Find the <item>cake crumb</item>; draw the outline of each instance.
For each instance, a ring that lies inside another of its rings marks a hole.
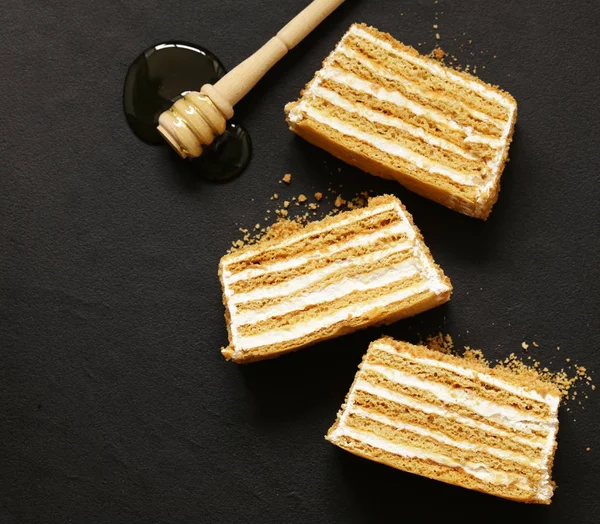
[[[339,208],[345,204],[347,202],[340,196],[342,195],[338,195],[335,200],[334,204],[336,208]]]
[[[586,447],[586,452],[590,452],[591,450],[591,448],[590,447]]]
[[[433,27],[433,29],[438,29],[438,24],[434,24]]]
[[[298,197],[298,201],[301,203],[305,202],[307,199],[307,198],[304,194],[300,194]]]
[[[316,192],[314,195],[315,199],[318,201],[319,201],[323,198],[323,194],[320,192]]]
[[[308,206],[309,209],[313,210],[317,209],[317,204],[315,203],[309,203]]]
[[[285,207],[287,210],[288,206],[289,208],[290,202],[286,200],[286,201],[283,202],[284,209]]]
[[[255,229],[260,229],[260,224],[257,223],[255,226]]]
[[[440,35],[441,34],[437,33],[436,32],[435,37],[437,40],[440,40]]]
[[[524,350],[527,350],[529,348],[529,344],[527,344],[524,340],[521,345]]]
[[[421,341],[420,344],[425,345],[432,350],[438,351],[445,354],[450,354],[454,348],[453,338],[448,334],[444,335],[444,334],[440,332],[436,335],[430,336],[424,341],[426,342]]]
[[[274,193],[272,198],[276,200],[280,197],[279,196],[277,193]]]
[[[539,346],[535,341],[532,341],[532,345],[536,348],[540,347]]]
[[[288,211],[286,209],[282,209],[281,211],[280,209],[280,215],[284,217],[287,217],[288,215]]]
[[[292,179],[292,175],[289,173],[288,173],[283,176],[282,181],[287,184],[290,184]]]
[[[442,61],[446,54],[441,48],[437,47],[433,49],[433,58]]]

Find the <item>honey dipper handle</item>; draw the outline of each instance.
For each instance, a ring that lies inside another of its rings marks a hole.
[[[223,102],[228,102],[231,107],[244,97],[265,74],[291,49],[299,43],[345,0],[314,0],[260,49],[236,67],[216,83],[214,87],[221,97]]]
[[[345,0],[315,0],[280,30],[277,36],[286,46],[289,51],[297,45],[309,34]]]

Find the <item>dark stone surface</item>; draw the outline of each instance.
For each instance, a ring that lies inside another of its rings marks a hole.
[[[600,183],[597,23],[600,17],[598,0],[484,2],[477,0],[349,1],[278,66],[237,107],[237,119],[251,132],[255,154],[247,172],[228,184],[212,184],[191,175],[165,149],[148,146],[131,134],[122,112],[122,84],[129,64],[142,50],[157,42],[178,38],[209,47],[229,69],[257,48],[305,5],[306,1],[213,1],[43,2],[4,0],[0,53],[2,67],[0,213],[0,522],[113,523],[171,522],[326,523],[390,522],[437,522],[442,509],[445,521],[580,524],[598,522],[600,422],[598,394],[562,412],[554,476],[560,486],[550,507],[520,505],[399,472],[346,454],[323,440],[369,341],[382,332],[412,340],[439,330],[451,333],[457,343],[485,348],[488,358],[506,357],[528,339],[541,345],[532,355],[557,367],[567,356],[593,371],[600,369],[598,238]],[[387,328],[358,333],[273,361],[241,367],[225,362],[218,350],[227,340],[216,263],[242,228],[262,222],[270,195],[285,191],[277,182],[288,171],[294,175],[288,194],[311,193],[341,181],[347,194],[366,188],[398,194],[413,214],[434,255],[455,283],[455,296],[449,305]],[[486,223],[464,217],[385,182],[346,167],[288,132],[282,113],[351,23],[363,20],[429,52],[439,31],[443,48],[477,68],[481,77],[510,91],[519,103],[519,119],[499,202]]]

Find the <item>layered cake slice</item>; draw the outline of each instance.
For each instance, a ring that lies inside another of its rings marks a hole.
[[[421,55],[417,51],[366,25],[353,25],[325,61],[322,68],[303,91],[299,100],[286,106],[287,119],[292,131],[343,160],[374,175],[396,180],[409,189],[459,212],[486,220],[498,196],[500,179],[506,161],[517,113],[516,103],[511,95],[468,74],[456,71]]]
[[[326,339],[333,338],[377,323],[389,323],[424,311],[449,300],[452,288],[449,280],[435,263],[411,217],[397,198],[390,196],[371,198],[367,207],[347,212],[301,227],[280,228],[272,237],[222,257],[219,268],[229,335],[229,346],[222,350],[224,356],[237,362],[247,362],[274,357]]]
[[[522,502],[549,504],[555,487],[551,475],[558,425],[557,413],[561,394],[554,386],[540,380],[535,374],[519,375],[504,369],[492,369],[480,362],[448,355],[388,338],[382,338],[371,344],[363,360],[346,400],[326,438],[336,445],[355,454],[402,470],[463,487]]]

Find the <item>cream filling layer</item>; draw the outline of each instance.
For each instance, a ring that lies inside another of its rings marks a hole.
[[[276,344],[300,338],[343,321],[361,317],[374,310],[385,307],[423,292],[432,291],[429,282],[423,282],[369,301],[356,303],[340,309],[329,315],[322,317],[317,317],[308,321],[294,324],[291,328],[270,331],[253,335],[239,335],[237,325],[231,322],[230,327],[234,346],[236,350],[234,355],[257,347]]]
[[[496,102],[505,108],[511,110],[514,106],[512,101],[504,97],[496,91],[488,88],[484,85],[474,81],[468,80],[449,69],[422,59],[409,53],[397,49],[388,42],[380,39],[363,30],[362,28],[353,25],[348,32],[348,33],[364,39],[409,62],[422,67],[426,69],[434,75],[458,84],[468,89],[477,93],[483,97]]]
[[[467,461],[457,461],[441,454],[406,445],[401,445],[370,433],[345,426],[340,423],[334,432],[329,438],[334,442],[344,437],[348,437],[378,449],[403,457],[427,460],[452,468],[461,469],[472,476],[487,483],[499,485],[508,485],[516,481],[520,488],[531,492],[531,487],[529,486],[525,477],[514,475],[510,475],[504,472],[494,470],[481,463],[475,463]]]
[[[232,304],[238,304],[248,302],[255,300],[280,297],[299,291],[333,274],[342,270],[376,262],[396,253],[406,250],[406,244],[402,243],[383,250],[347,259],[337,260],[324,267],[311,272],[285,281],[279,284],[261,287],[245,293],[237,293],[232,296],[230,302]],[[414,268],[414,261],[410,266]]]
[[[446,362],[433,359],[416,357],[409,353],[403,352],[390,345],[380,342],[373,345],[373,347],[391,354],[400,356],[408,360],[423,364],[427,366],[448,370],[471,379],[478,379],[488,384],[495,386],[522,397],[541,402],[547,405],[552,412],[556,413],[560,402],[560,397],[548,394],[542,395],[533,390],[515,386],[488,374],[483,373],[470,369],[454,365]]]
[[[439,406],[418,400],[411,397],[383,387],[371,383],[363,379],[358,379],[355,386],[355,391],[361,391],[370,395],[386,400],[429,414],[433,414],[456,421],[463,425],[478,429],[497,436],[515,441],[525,445],[547,451],[544,441],[535,436],[531,439],[525,438],[473,419],[450,411]]]
[[[488,164],[492,171],[492,176],[489,178],[481,189],[479,199],[481,200],[487,198],[492,188],[496,186],[498,179],[501,175],[501,165],[505,154],[509,146],[508,138],[514,125],[516,114],[516,105],[510,111],[510,115],[501,137],[502,147],[498,152],[494,161]]]
[[[477,398],[463,390],[451,388],[442,384],[423,380],[417,377],[390,367],[366,363],[361,368],[366,371],[371,370],[395,383],[417,388],[433,394],[445,403],[463,406],[483,416],[503,424],[508,427],[512,425],[528,433],[531,425],[542,427],[547,430],[552,427],[553,423],[533,415],[527,414],[509,406],[499,404],[481,398]]]
[[[357,415],[380,423],[402,431],[406,431],[432,439],[447,445],[453,447],[467,451],[481,451],[499,458],[512,461],[526,466],[530,468],[539,470],[544,469],[544,465],[538,461],[532,461],[525,455],[505,450],[468,442],[455,440],[450,438],[444,434],[439,432],[430,430],[424,427],[393,420],[388,417],[360,408],[353,408],[350,414]]]
[[[449,178],[462,185],[469,186],[478,186],[479,178],[475,179],[472,175],[466,175],[442,165],[434,162],[423,156],[395,142],[370,133],[363,132],[358,128],[345,123],[336,118],[331,117],[319,111],[307,103],[304,99],[296,109],[317,121],[347,136],[350,136],[367,143],[384,152],[403,159],[430,173],[440,175]]]
[[[250,250],[235,256],[224,257],[223,265],[224,270],[230,264],[246,260],[257,254],[289,246],[316,234],[329,232],[334,229],[355,223],[365,219],[392,210],[399,208],[393,201],[376,207],[368,207],[363,210],[358,210],[342,220],[333,222],[319,229],[312,229],[307,232],[299,233],[283,240],[280,242],[270,246]],[[230,276],[229,272],[225,270],[223,275]]]
[[[377,75],[392,81],[402,83],[409,92],[428,98],[432,96],[426,91],[421,89],[412,81],[404,77],[394,74],[383,68],[378,67],[376,63],[344,45],[340,45],[335,51],[356,61]],[[457,104],[463,109],[471,114],[475,118],[484,122],[490,123],[498,128],[504,128],[504,122],[471,107],[465,103],[436,93],[435,98],[451,104]]]
[[[315,291],[310,291],[294,298],[289,302],[284,302],[278,305],[257,310],[247,310],[237,314],[236,320],[239,325],[252,324],[274,317],[301,310],[309,306],[328,303],[357,291],[367,291],[377,289],[396,282],[400,282],[406,279],[419,274],[418,268],[414,260],[403,261],[403,263],[350,277],[344,277],[334,283]]]
[[[425,116],[436,122],[446,125],[451,129],[463,132],[468,137],[472,137],[472,141],[488,144],[492,148],[496,149],[502,145],[499,139],[475,133],[472,127],[459,124],[439,111],[422,105],[406,98],[397,91],[389,91],[382,87],[378,86],[355,75],[329,65],[326,65],[318,74],[320,78],[330,79],[359,91],[369,94],[379,99],[410,110],[413,113],[419,116]],[[313,92],[312,88],[308,91]]]
[[[329,246],[324,249],[314,251],[306,255],[299,256],[280,262],[269,264],[264,264],[257,268],[246,269],[237,273],[226,272],[226,276],[230,284],[240,281],[275,272],[282,271],[299,267],[313,260],[333,255],[355,247],[365,247],[387,237],[406,232],[407,228],[405,223],[396,223],[366,235],[357,236],[347,241]],[[401,243],[402,249],[411,247],[409,242]]]
[[[315,96],[343,109],[349,113],[356,114],[368,120],[404,131],[411,135],[420,139],[427,143],[449,151],[469,160],[478,160],[478,158],[462,149],[454,144],[443,139],[427,133],[421,128],[409,124],[397,117],[393,117],[382,112],[374,111],[370,108],[352,103],[335,92],[323,87],[317,86],[310,91]]]

